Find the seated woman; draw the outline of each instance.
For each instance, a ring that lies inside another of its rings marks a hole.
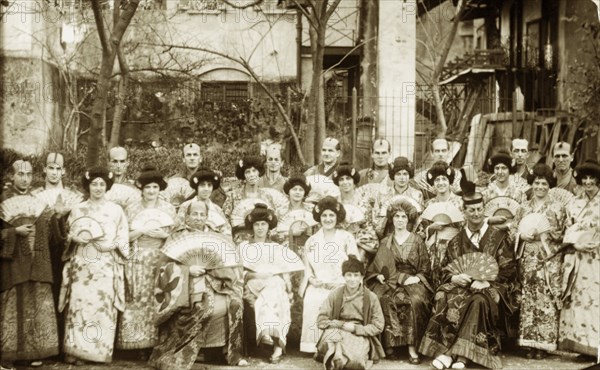
[[[322,334],[317,326],[316,321],[320,305],[327,297],[332,290],[344,284],[344,280],[341,269],[342,262],[346,260],[349,254],[358,255],[358,250],[354,237],[347,231],[336,228],[338,224],[344,221],[346,215],[344,207],[334,197],[328,196],[320,200],[313,210],[313,218],[323,226],[306,241],[304,254],[305,274],[299,290],[304,300],[302,330],[300,348],[301,352],[316,353],[316,343]]]
[[[377,296],[363,285],[364,264],[353,255],[349,255],[347,260],[342,263],[342,272],[345,284],[333,290],[321,305],[317,319],[317,325],[323,332],[317,345],[317,361],[322,358],[326,369],[369,369],[372,364],[385,356],[382,346],[378,339],[378,335],[382,332],[384,325],[384,316]]]
[[[191,369],[201,349],[206,348],[224,347],[226,360],[229,365],[248,366],[247,362],[241,355],[243,343],[242,338],[242,270],[238,267],[231,267],[206,270],[196,265],[182,270],[183,275],[188,270],[190,287],[189,296],[190,307],[180,309],[164,320],[159,327],[159,344],[155,346],[149,361],[150,366],[160,369]],[[203,202],[194,201],[188,206],[185,224],[181,229],[170,236],[172,238],[180,233],[187,233],[197,231],[211,231],[210,227],[206,224],[208,212],[207,205]],[[193,287],[203,285],[204,291],[200,293],[195,293]],[[172,262],[166,256],[164,262]]]
[[[431,301],[433,290],[429,282],[431,273],[430,259],[426,247],[421,238],[410,230],[417,216],[417,209],[406,200],[401,200],[389,206],[387,212],[388,225],[393,223],[393,230],[384,238],[372,264],[368,268],[366,283],[369,288],[379,297],[384,313],[386,324],[383,334],[383,339],[387,357],[393,357],[395,348],[408,345],[409,359],[410,364],[420,364],[420,359],[417,353],[417,349],[426,327],[431,309]]]
[[[248,270],[244,273],[245,279],[244,300],[248,303],[254,312],[255,332],[256,344],[262,343],[273,347],[273,352],[270,358],[270,363],[279,363],[285,349],[287,333],[291,324],[290,311],[290,301],[292,289],[289,273],[274,274],[269,272],[260,272]],[[269,241],[268,232],[277,226],[277,218],[274,212],[264,205],[259,203],[245,218],[246,228],[253,230],[252,240],[240,243],[239,249],[242,259],[249,259],[248,263],[244,262],[244,266],[250,266],[252,261],[258,260],[250,250],[257,248],[259,252],[263,252],[260,257],[274,261],[276,256],[269,256],[269,251],[276,250],[266,245]]]

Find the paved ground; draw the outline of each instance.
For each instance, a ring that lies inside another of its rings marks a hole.
[[[574,355],[565,353],[552,355],[542,360],[528,360],[512,353],[502,355],[503,369],[527,369],[570,370],[589,368],[594,363],[579,363],[575,361]],[[250,365],[247,369],[255,369],[276,370],[280,369],[291,370],[320,370],[324,368],[308,355],[293,351],[289,351],[286,357],[277,365],[271,364],[264,358],[248,358]],[[141,361],[120,360],[118,356],[113,363],[102,365],[78,366],[68,365],[58,362],[47,363],[41,368],[46,369],[107,370],[128,369],[153,369]],[[430,362],[426,361],[419,365],[410,365],[407,360],[400,359],[396,361],[384,360],[373,366],[372,370],[392,370],[431,369]],[[196,363],[192,370],[232,370],[240,368],[218,364],[208,364]],[[473,365],[468,368],[484,369],[479,366]]]

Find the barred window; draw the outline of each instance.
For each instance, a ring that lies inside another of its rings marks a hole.
[[[201,100],[217,102],[222,101],[234,101],[247,99],[249,96],[249,84],[246,82],[203,82],[201,86]]]

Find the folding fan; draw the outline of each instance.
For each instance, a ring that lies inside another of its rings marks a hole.
[[[155,325],[159,325],[167,320],[175,312],[179,309],[190,305],[189,298],[189,280],[188,267],[180,265],[170,262],[160,267],[158,272],[155,285],[154,294],[157,303],[155,306],[156,312],[155,321]]]
[[[295,252],[289,248],[276,243],[254,243],[244,242],[239,246],[244,268],[248,269],[255,272],[263,272],[277,274],[286,273],[304,270],[304,265],[301,258]]]
[[[574,194],[567,190],[562,188],[554,187],[548,191],[548,197],[549,197],[553,200],[559,202],[565,207],[569,204],[574,197],[575,197]]]
[[[431,221],[436,222],[440,222],[446,224],[460,222],[464,221],[464,217],[462,213],[456,206],[449,202],[438,202],[430,204],[423,212],[422,218]]]
[[[489,254],[481,252],[474,252],[465,254],[457,258],[447,265],[445,269],[454,274],[466,274],[470,276],[475,280],[481,280],[494,281],[498,274],[499,268],[496,260]]]
[[[284,215],[279,222],[277,227],[279,231],[285,232],[289,232],[293,224],[297,222],[302,222],[306,224],[311,227],[317,224],[313,217],[311,212],[302,209],[291,211]]]
[[[373,204],[385,190],[384,184],[380,183],[370,183],[362,186],[356,189],[360,196],[368,200],[369,203]]]
[[[110,190],[106,192],[106,199],[115,203],[119,205],[124,208],[131,202],[140,199],[142,193],[138,189],[131,186],[120,184],[113,184]]]
[[[170,215],[165,212],[155,208],[148,208],[140,212],[135,216],[131,222],[131,228],[134,230],[144,230],[153,229],[170,226],[174,224],[174,221]]]
[[[504,196],[501,196],[490,199],[485,206],[484,213],[486,217],[499,216],[504,216],[508,218],[512,218],[515,216],[516,212],[520,205],[517,201],[509,197]]]
[[[552,228],[546,216],[540,213],[530,213],[522,218],[519,223],[518,230],[518,234],[541,234],[550,231]]]
[[[395,195],[382,202],[380,210],[380,216],[384,217],[387,215],[387,211],[390,206],[391,205],[399,203],[403,201],[407,201],[416,208],[417,212],[421,213],[423,210],[422,206],[418,202],[412,198],[408,196],[404,195]]]
[[[231,226],[234,227],[244,225],[245,218],[254,208],[255,204],[260,203],[266,204],[265,200],[257,198],[247,198],[240,201],[234,208],[231,213]],[[268,207],[271,208],[270,205],[267,204]]]
[[[344,208],[346,212],[345,222],[349,224],[358,223],[363,222],[365,219],[365,215],[363,211],[358,207],[354,205],[348,204],[343,204]]]
[[[339,188],[334,184],[332,179],[322,175],[312,175],[307,177],[307,181],[311,186],[311,191],[307,197],[307,201],[313,202],[317,202],[325,196],[329,196],[338,197],[340,193]]]
[[[198,232],[179,233],[167,239],[161,251],[168,257],[187,266],[198,265],[205,269],[215,269],[225,267],[239,266],[240,262],[238,253],[236,247],[231,239],[219,233],[196,231]]]
[[[272,198],[273,204],[274,209],[279,213],[284,213],[287,209],[289,205],[289,201],[286,195],[275,189],[269,188],[263,188],[260,190],[265,192]]]
[[[4,200],[0,205],[0,218],[9,223],[14,223],[17,219],[26,218],[33,220],[37,219],[42,213],[46,207],[46,203],[30,195],[18,195]]]
[[[174,205],[178,206],[191,196],[195,191],[191,188],[188,180],[184,178],[178,177],[173,177],[168,179],[167,180],[167,188],[159,193],[160,198]]]
[[[71,207],[82,202],[83,200],[83,194],[77,191],[66,189],[54,188],[56,189],[48,189],[35,193],[34,195],[36,198],[41,200],[49,206],[53,208],[55,204],[60,203],[67,207]]]
[[[94,219],[87,216],[83,216],[76,219],[70,223],[70,233],[85,239],[93,240],[101,237],[105,234],[103,229],[99,222]]]

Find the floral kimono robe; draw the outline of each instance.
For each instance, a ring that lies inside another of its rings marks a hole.
[[[1,229],[0,250],[0,329],[1,333],[0,348],[0,361],[37,360],[59,354],[59,347],[55,305],[52,288],[53,278],[49,245],[49,221],[52,214],[47,208],[34,223],[33,231],[25,238],[16,234],[16,227],[31,222],[31,220],[17,220],[12,225],[0,220]],[[4,189],[3,200],[15,195],[30,195]]]
[[[317,326],[317,316],[321,304],[333,289],[345,283],[342,273],[341,266],[349,254],[358,255],[358,249],[353,236],[345,230],[337,229],[335,237],[333,242],[326,241],[322,229],[307,240],[304,253],[305,275],[299,290],[304,302],[300,351],[311,353],[316,352],[316,344],[321,335],[321,331]],[[319,287],[314,286],[307,281],[312,277],[318,279],[324,284]]]
[[[125,309],[125,297],[124,270],[125,258],[129,257],[128,223],[122,208],[116,204],[108,201],[93,203],[88,200],[76,206],[71,212],[68,221],[70,225],[77,218],[85,216],[93,218],[102,226],[105,235],[89,244],[76,245],[74,242],[65,254],[66,261],[63,272],[59,310],[65,314],[65,332],[64,353],[85,360],[97,362],[111,362],[116,332],[118,312]]]
[[[160,249],[164,243],[165,239],[157,239],[144,235],[142,235],[132,243],[132,254],[126,264],[124,269],[126,293],[125,297],[126,301],[125,308],[119,319],[117,339],[116,345],[118,349],[139,349],[152,347],[158,342],[158,329],[154,324],[154,317],[157,303],[154,297],[154,292],[156,276],[162,256]],[[137,214],[145,209],[140,199],[128,206],[125,212],[130,224]],[[157,205],[158,209],[175,219],[175,208],[169,203],[159,199]]]
[[[484,199],[486,203],[490,200],[496,197],[502,196],[506,196],[511,198],[515,200],[520,203],[526,202],[526,197],[524,188],[518,183],[509,180],[509,184],[506,189],[502,190],[497,186],[495,182],[491,182],[486,189],[482,192]]]
[[[443,267],[466,253],[481,252],[492,255],[499,265],[498,275],[495,281],[490,282],[490,287],[480,291],[472,291],[470,286],[462,287],[451,283],[452,274],[448,270],[443,270],[443,284],[436,291],[433,312],[418,351],[425,355],[434,358],[442,354],[453,356],[461,356],[488,368],[498,369],[502,367],[501,360],[498,354],[500,349],[500,332],[507,316],[515,312],[517,308],[514,302],[516,271],[513,248],[509,242],[507,233],[489,226],[479,240],[479,248],[474,245],[464,229],[450,241],[443,263]]]
[[[431,270],[428,252],[421,238],[411,232],[402,245],[398,245],[394,239],[393,234],[384,239],[373,262],[368,269],[366,277],[366,282],[369,288],[379,297],[386,323],[383,335],[384,347],[389,348],[411,345],[418,347],[430,315],[433,290],[429,282]],[[421,280],[418,284],[406,285],[402,283],[410,276],[417,276]],[[385,277],[385,281],[382,285],[376,277],[379,273]]]
[[[355,293],[350,294],[347,290],[345,285],[337,288],[330,293],[321,306],[317,319],[317,325],[323,332],[317,345],[318,350],[317,359],[322,358],[326,369],[367,369],[371,367],[372,363],[386,357],[378,337],[385,324],[384,317],[377,296],[361,284]],[[355,330],[351,333],[341,329],[341,325],[346,322],[355,323]]]
[[[340,226],[354,236],[360,254],[359,258],[364,261],[370,260],[376,252],[379,245],[379,241],[373,224],[372,213],[372,208],[367,199],[355,191],[353,200],[344,200],[343,202],[339,196],[338,199],[346,208],[346,219]],[[362,213],[362,217],[358,220],[352,220],[348,210],[349,206],[356,207]]]
[[[516,257],[518,262],[518,273],[521,286],[521,300],[518,344],[521,346],[535,348],[549,351],[557,349],[559,312],[562,305],[560,301],[561,293],[561,279],[562,253],[560,253],[564,228],[564,210],[561,204],[553,201],[547,197],[541,206],[536,208],[532,200],[526,202],[518,209],[512,224],[511,234],[516,242]],[[542,235],[540,240],[530,242],[518,241],[517,230],[520,220],[527,214],[540,213],[545,215],[552,227],[551,231]]]
[[[564,305],[560,318],[559,348],[595,357],[600,362],[600,247],[596,244],[595,248],[584,250],[571,250],[565,256],[563,278],[563,292]],[[600,191],[591,200],[585,192],[575,198],[567,208],[567,230],[565,234],[574,231],[591,231],[596,233],[596,243],[600,233]]]

